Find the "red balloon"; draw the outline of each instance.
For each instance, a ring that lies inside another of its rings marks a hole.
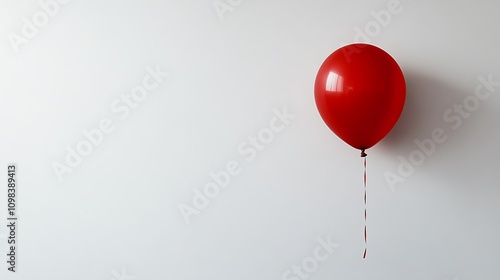
[[[386,136],[396,123],[402,112],[406,96],[406,87],[403,73],[395,60],[383,50],[375,46],[367,44],[352,44],[340,48],[334,52],[324,61],[319,70],[315,82],[315,99],[317,107],[321,116],[330,129],[339,137],[354,148],[362,150],[370,148]]]

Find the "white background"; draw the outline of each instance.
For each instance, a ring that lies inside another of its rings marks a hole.
[[[37,1],[0,1],[0,144],[1,182],[0,279],[138,279],[282,279],[287,270],[313,256],[319,238],[330,238],[340,245],[308,275],[309,279],[428,279],[498,279],[500,225],[499,150],[500,86],[456,129],[442,115],[474,93],[480,76],[500,81],[499,1],[401,1],[399,14],[393,14],[389,23],[372,30],[368,41],[391,53],[404,71],[408,89],[405,109],[393,132],[368,152],[368,259],[362,259],[363,202],[362,163],[359,153],[336,137],[321,120],[314,103],[313,86],[318,67],[329,54],[342,45],[356,41],[356,28],[363,30],[375,21],[371,12],[386,9],[389,1],[231,1],[235,7],[219,16],[212,1],[71,1],[60,9],[33,37],[16,47],[8,40],[12,33],[22,36],[23,16],[33,22],[33,15],[43,10]],[[230,160],[239,161],[242,171],[187,225],[179,209],[180,204],[192,205],[193,191],[210,182],[209,172],[223,170]],[[18,163],[18,273],[7,272],[6,185],[7,163]],[[70,173],[65,173],[60,183],[51,165],[55,162],[65,163],[66,149],[86,139],[81,131],[95,129],[103,118],[112,119],[115,129]],[[128,94],[147,74],[146,67],[157,67],[171,74],[123,121],[109,106],[123,94]],[[398,174],[399,157],[407,158],[417,147],[413,140],[429,138],[434,128],[443,128],[448,138],[410,174],[392,188],[384,176],[387,172]],[[268,126],[275,110],[285,108],[296,117],[250,162],[238,150],[239,145]]]

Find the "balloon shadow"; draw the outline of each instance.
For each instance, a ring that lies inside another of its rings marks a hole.
[[[500,179],[500,173],[495,163],[500,154],[500,149],[496,149],[500,136],[497,129],[500,112],[487,100],[480,101],[479,107],[474,112],[470,111],[470,117],[462,119],[461,126],[456,122],[445,121],[444,113],[451,110],[450,115],[459,116],[454,109],[454,104],[463,104],[467,97],[475,94],[474,87],[461,88],[432,76],[412,69],[404,72],[407,85],[407,97],[402,115],[393,129],[376,147],[386,156],[393,159],[398,167],[388,171],[396,173],[405,178],[405,182],[397,184],[396,189],[412,181],[408,179],[412,176],[399,174],[399,166],[403,163],[397,156],[401,156],[410,164],[417,174],[422,174],[419,179],[429,182],[426,186],[438,186],[441,190],[446,189],[454,192],[455,199],[469,200],[471,196],[478,196],[485,193],[485,199],[489,199],[487,194],[494,192],[499,193],[496,188]],[[442,129],[446,137],[445,141],[441,143],[434,143],[431,153],[427,154],[414,142],[417,140],[432,139],[432,132],[437,128]],[[410,158],[414,151],[419,150],[424,159]],[[421,160],[420,164],[410,163]]]
[[[459,88],[444,82],[436,78],[415,70],[410,69],[405,72],[405,76],[407,91],[405,106],[399,120],[391,131],[379,144],[380,148],[389,153],[406,153],[416,148],[414,141],[418,139],[430,138],[433,130],[437,128],[442,128],[450,125],[445,123],[443,116],[446,111],[452,108],[453,104],[461,102],[467,93]]]

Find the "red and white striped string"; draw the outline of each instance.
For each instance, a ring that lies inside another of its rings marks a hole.
[[[363,255],[363,259],[367,258],[366,257],[367,249],[367,228],[366,230],[367,224],[367,201],[366,182],[366,158],[367,154],[365,153],[365,149],[362,149],[361,152],[361,157],[365,158],[364,159],[364,173],[363,177],[364,189],[364,240],[365,246]]]

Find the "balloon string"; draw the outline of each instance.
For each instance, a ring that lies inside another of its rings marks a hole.
[[[367,258],[366,257],[367,247],[367,213],[367,201],[366,182],[366,158],[367,154],[365,153],[365,149],[362,149],[361,152],[361,157],[365,158],[364,159],[364,174],[363,178],[364,188],[364,240],[365,246],[363,255],[363,259]]]

